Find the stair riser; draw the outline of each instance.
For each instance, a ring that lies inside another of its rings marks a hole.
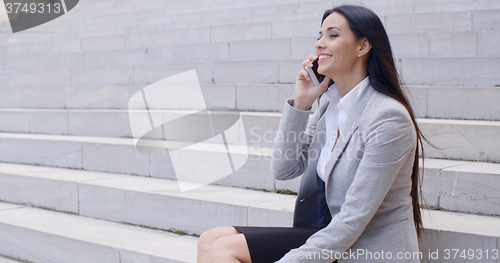
[[[104,263],[113,262],[120,263],[120,249],[114,248],[83,242],[45,233],[39,231],[35,231],[14,226],[0,223],[0,234],[2,237],[0,240],[0,253],[12,257],[17,258],[31,262],[75,262],[82,263],[89,262]]]
[[[165,64],[174,61],[181,63],[186,63],[204,61],[232,61],[262,59],[304,59],[315,52],[316,37],[307,37],[287,38],[276,39],[252,40],[179,45],[173,42],[173,45],[148,48],[125,48],[123,44],[115,44],[110,38],[97,38],[96,43],[88,44],[84,41],[84,46],[109,47],[110,50],[98,51],[90,51],[51,55],[46,52],[40,52],[35,54],[4,58],[3,69],[8,71],[59,68],[86,68],[125,65]],[[477,32],[425,33],[413,34],[395,34],[390,36],[391,43],[396,56],[403,57],[462,57],[485,56],[500,56],[500,51],[494,48],[500,37],[500,31],[480,31]],[[124,41],[121,36],[116,37]],[[32,53],[29,50],[24,52]]]
[[[226,18],[229,11],[219,12],[221,18],[208,17],[196,24],[191,23],[190,16],[182,15],[178,17],[156,18],[159,11],[155,10],[153,14],[138,14],[147,18],[137,18],[139,22],[134,22],[130,14],[121,17],[106,17],[107,21],[96,23],[81,23],[81,17],[77,22],[58,25],[58,28],[63,27],[71,28],[71,33],[61,33],[52,35],[26,36],[11,37],[4,39],[6,46],[6,55],[11,56],[45,54],[49,52],[87,51],[91,42],[94,48],[111,50],[109,45],[97,45],[103,43],[102,36],[108,39],[115,39],[119,47],[140,47],[164,45],[171,43],[183,44],[194,43],[193,41],[213,42],[225,40],[253,40],[265,38],[315,37],[320,26],[321,12],[331,5],[326,5],[324,9],[319,6],[315,8],[309,7],[291,16],[280,7],[275,8],[280,15],[272,14],[264,17],[243,9],[246,12],[236,12],[239,24],[235,24],[235,18]],[[465,32],[500,29],[497,20],[500,4],[497,0],[491,2],[494,6],[480,10],[468,11],[404,14],[400,14],[408,11],[407,7],[397,11],[398,7],[381,7],[378,13],[386,25],[389,34],[398,33],[458,32]],[[182,31],[201,30],[196,34],[186,34],[182,35]],[[244,34],[242,30],[250,30],[256,34]],[[389,12],[395,15],[384,15],[386,10],[395,9]],[[15,39],[16,45],[7,45]],[[200,25],[212,25],[203,29]],[[247,17],[239,18],[246,13]],[[434,7],[440,5],[428,5]],[[231,36],[226,35],[231,32]],[[50,41],[55,43],[45,43]]]
[[[60,109],[64,108],[71,109],[127,109],[129,98],[144,86],[106,86],[104,87],[81,87],[49,88],[31,87],[11,89],[0,89],[0,105],[4,108],[45,108]],[[410,99],[417,117],[444,118],[500,120],[500,112],[495,110],[496,102],[500,100],[500,89],[493,87],[477,87],[409,86]],[[295,98],[295,84],[278,85],[270,84],[266,85],[252,84],[202,84],[201,88],[207,107],[221,107],[246,111],[270,111],[281,112],[286,99]],[[3,131],[16,131],[20,128],[9,128],[12,123],[3,123]],[[165,105],[155,109],[176,109]],[[313,111],[317,108],[316,101],[313,105]],[[26,117],[20,117],[22,121]]]
[[[113,248],[103,245],[86,242],[71,238],[58,236],[54,234],[15,226],[10,224],[2,223],[0,226],[0,233],[2,233],[0,240],[1,247],[0,252],[9,256],[37,262],[107,262],[144,262],[148,263],[157,262],[187,262],[185,261],[174,261],[164,258],[147,255],[125,249]],[[428,229],[424,233],[419,241],[420,252],[423,258],[422,262],[432,262],[436,260],[429,259],[429,252],[439,251],[439,258],[444,258],[445,249],[450,249],[449,246],[453,246],[454,249],[465,250],[480,250],[484,252],[487,248],[489,251],[499,248],[497,244],[499,238]],[[496,259],[492,259],[486,260],[484,254],[482,259],[475,259],[475,262],[496,262]],[[469,259],[465,259],[457,257],[453,262],[469,262]]]
[[[437,86],[441,85],[460,86],[465,86],[500,85],[500,78],[498,77],[497,70],[500,66],[500,60],[494,57],[473,57],[469,58],[402,58],[402,77],[406,84],[411,85],[432,85]]]
[[[499,249],[497,237],[492,237],[446,231],[442,231],[430,229],[425,232],[419,241],[419,248],[422,253],[423,257],[422,263],[429,263],[436,262],[435,258],[431,258],[429,253],[435,253],[431,256],[436,256],[436,250],[439,259],[443,262],[447,260],[451,260],[454,262],[467,263],[472,261],[477,262],[497,263],[497,259],[492,258],[492,250]],[[488,254],[489,259],[486,259],[486,250],[488,250]],[[473,258],[472,256],[471,249],[475,252]],[[483,255],[478,255],[480,250]],[[471,258],[468,258],[470,252]],[[456,255],[454,254],[458,251]]]
[[[170,262],[196,262],[196,238],[148,229],[110,222],[38,209],[22,207],[0,211],[3,222],[0,222],[0,254],[32,262],[115,262],[144,262],[148,263],[159,262],[165,263]]]
[[[20,112],[2,113],[2,124],[0,130],[7,132],[34,133],[45,133],[66,135],[132,138],[129,117],[129,113],[124,112],[63,112],[55,113],[39,112],[26,113]],[[459,121],[418,119],[419,127],[430,142],[440,148],[425,147],[425,157],[494,162],[500,161],[497,144],[494,143],[500,133],[500,126],[495,123],[490,123],[482,121]],[[225,134],[228,144],[240,145],[273,147],[281,116],[277,113],[270,116],[248,113],[241,113],[242,125],[229,129]],[[78,149],[78,143],[72,142],[55,142],[53,147],[50,141],[37,140],[27,141],[19,144],[4,140],[4,147],[16,147],[21,146],[35,154],[39,150],[38,154],[42,154],[45,147],[62,150],[63,144],[68,146],[69,155],[72,149]],[[151,115],[156,123],[167,123],[172,120],[186,115],[188,113],[162,113],[152,111]],[[158,140],[163,139],[163,134],[159,131],[146,137]],[[223,143],[215,137],[206,141],[212,143]],[[194,126],[182,127],[188,131],[198,128]],[[20,153],[19,158],[27,157]],[[137,113],[139,117],[145,114]],[[166,139],[171,140],[166,133]],[[54,127],[53,123],[58,123]],[[130,144],[134,143],[130,140]]]
[[[171,217],[172,223],[167,224],[156,217],[155,207],[165,207],[160,210],[168,213],[178,210],[182,207],[196,207],[193,212],[206,206],[212,209],[235,209],[240,212],[227,212],[232,215],[249,214],[248,219],[262,225],[266,222],[289,225],[291,221],[277,221],[275,216],[269,220],[258,221],[252,213],[261,213],[273,212],[262,207],[253,207],[252,212],[247,212],[240,207],[218,204],[208,201],[189,201],[172,196],[163,196],[170,191],[178,191],[176,187],[169,190],[158,186],[155,190],[148,192],[137,192],[115,188],[106,184],[127,176],[123,175],[108,174],[78,178],[69,178],[63,174],[50,177],[26,176],[13,172],[0,173],[0,200],[17,203],[23,203],[65,212],[78,213],[99,218],[127,222],[134,224],[148,225],[160,228],[168,229],[167,225],[180,229],[196,229],[200,231],[208,229],[223,218],[208,222],[204,225],[194,221],[187,222],[178,218]],[[423,205],[457,211],[466,212],[500,215],[500,208],[497,201],[500,197],[496,187],[500,182],[496,164],[486,164],[463,162],[441,161],[427,159],[423,176],[422,189],[423,196],[425,201]],[[213,183],[218,185],[229,186],[248,187],[273,191],[278,189],[299,192],[300,178],[287,181],[279,181],[272,178],[268,161],[254,162],[249,163],[235,173]],[[151,171],[164,176],[151,176],[175,180],[173,168],[164,164],[162,167],[153,167]],[[216,167],[210,167],[206,164],[206,174],[210,174]],[[101,200],[114,200],[103,207]],[[135,179],[140,182],[147,179],[140,177]],[[239,216],[237,222],[243,220]],[[134,181],[134,176],[129,179]],[[155,200],[153,205],[150,200]]]
[[[494,87],[490,88],[482,87],[451,87],[429,86],[425,87],[415,86],[408,87],[409,95],[408,97],[415,113],[417,117],[439,118],[446,119],[471,119],[494,120],[500,120],[500,112],[496,107],[497,103],[500,99],[500,88]]]
[[[263,83],[294,83],[303,59],[283,59],[279,60],[256,60],[189,63],[169,64],[110,67],[77,68],[67,69],[12,71],[7,71],[0,73],[2,88],[9,88],[32,87],[36,86],[53,88],[62,87],[90,87],[124,85],[147,85],[167,77],[189,70],[196,69],[199,83]],[[410,85],[481,86],[492,86],[499,85],[500,81],[496,69],[500,67],[500,59],[496,57],[446,58],[430,58],[402,58],[397,60],[397,65],[401,75],[406,84]]]
[[[1,143],[5,153],[1,154],[0,159],[4,162],[30,164],[55,167],[59,167],[116,173],[120,173],[161,178],[174,179],[174,168],[169,155],[150,155],[142,153],[136,150],[131,139],[129,145],[106,144],[78,142],[21,140],[11,139],[2,139]],[[242,186],[269,189],[273,189],[274,179],[270,176],[269,167],[269,157],[259,155],[257,149],[250,148],[248,152],[248,160],[245,165],[230,176],[215,182],[227,185]],[[226,152],[217,153],[182,150],[188,160],[197,160],[198,164],[203,163],[203,171],[217,173],[221,166],[208,160],[207,156],[217,156],[221,158],[227,156]],[[244,158],[247,156],[232,152],[233,158]],[[252,176],[257,173],[263,176],[256,181]],[[268,173],[261,174],[264,169]]]

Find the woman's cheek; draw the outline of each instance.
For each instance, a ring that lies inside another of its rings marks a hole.
[[[332,68],[336,67],[337,66],[334,66],[338,64],[338,60],[339,58],[337,54],[334,54],[332,58],[332,62],[331,64]]]

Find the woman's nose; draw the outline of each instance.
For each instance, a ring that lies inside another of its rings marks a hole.
[[[322,40],[323,39],[320,39],[316,42],[315,47],[317,49],[324,48],[325,46],[325,45]]]

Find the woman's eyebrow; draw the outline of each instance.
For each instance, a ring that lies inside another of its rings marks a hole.
[[[330,26],[332,27],[328,27],[326,31],[328,31],[335,28],[339,30],[339,31],[343,31],[339,28],[334,26]],[[322,34],[322,31],[319,31],[319,34]]]

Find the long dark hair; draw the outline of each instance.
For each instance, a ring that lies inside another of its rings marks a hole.
[[[420,203],[422,196],[421,191],[419,163],[419,154],[421,151],[422,161],[424,156],[422,139],[428,142],[421,132],[418,126],[411,106],[407,97],[402,89],[403,83],[396,69],[390,44],[387,34],[379,17],[372,11],[366,7],[353,5],[342,5],[334,8],[329,9],[324,13],[321,24],[331,14],[336,12],[344,16],[348,22],[349,27],[357,39],[367,38],[368,42],[372,45],[367,61],[367,72],[370,79],[370,85],[377,91],[395,99],[405,106],[408,111],[417,134],[416,149],[411,178],[412,182],[411,193],[413,209],[413,218],[418,238],[423,229],[420,208]]]

